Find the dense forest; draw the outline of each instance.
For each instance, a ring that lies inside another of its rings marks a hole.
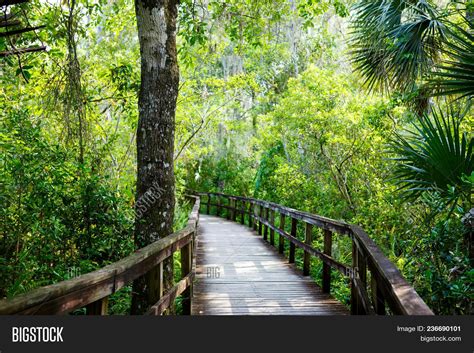
[[[124,258],[138,248],[185,226],[190,206],[183,196],[191,191],[214,191],[257,198],[362,226],[436,314],[472,314],[474,273],[473,262],[474,111],[471,104],[474,93],[474,5],[473,1],[423,0],[183,0],[179,2],[168,0],[34,0],[5,6],[3,1],[0,14],[1,90],[1,165],[0,298],[10,298],[38,287],[72,278]],[[141,300],[131,296],[147,285],[139,280],[112,296],[109,311],[118,314],[143,312]],[[160,197],[150,212],[139,213],[139,200],[157,182]],[[348,289],[336,284],[332,293],[343,302],[348,302]],[[171,261],[166,266],[168,286],[178,274]]]

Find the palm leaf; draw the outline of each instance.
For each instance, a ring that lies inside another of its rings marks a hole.
[[[442,21],[442,16],[437,12],[436,7],[427,1],[391,0],[361,0],[353,8],[354,15],[351,24],[351,41],[350,39],[352,61],[356,69],[361,73],[368,88],[372,90],[379,87],[382,91],[393,89],[405,91],[413,89],[417,80],[425,75],[439,59],[440,51],[446,36],[446,28]]]
[[[471,98],[474,94],[474,36],[469,32],[459,27],[453,25],[454,29],[450,31],[450,40],[446,45],[444,52],[446,57],[435,69],[432,73],[432,78],[428,81],[436,95],[456,95],[460,98],[467,97]]]
[[[454,200],[460,197],[465,197],[469,198],[472,191],[469,185],[463,182],[463,176],[470,175],[474,169],[474,159],[473,154],[474,138],[460,131],[461,116],[452,110],[447,116],[443,112],[434,110],[430,117],[426,115],[421,116],[416,124],[415,129],[404,134],[397,134],[390,144],[391,149],[397,156],[393,159],[397,162],[394,174],[394,179],[405,198],[411,200],[417,199],[426,191],[439,193],[444,197],[450,197]],[[454,187],[454,198],[452,193]]]

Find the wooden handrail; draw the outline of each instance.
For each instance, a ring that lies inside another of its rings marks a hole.
[[[339,221],[313,214],[284,206],[271,202],[247,197],[237,196],[233,196],[215,192],[205,193],[199,192],[198,195],[203,196],[219,196],[227,198],[230,197],[237,199],[235,200],[250,202],[255,205],[261,206],[265,208],[269,208],[280,213],[316,226],[319,228],[333,231],[342,234],[351,234],[350,225],[344,222]],[[221,204],[220,208],[230,209],[230,206]],[[210,206],[218,206],[213,204]]]
[[[249,226],[257,230],[267,241],[270,230],[270,243],[274,245],[274,233],[279,234],[278,249],[282,254],[285,238],[290,244],[289,262],[294,262],[296,246],[305,252],[304,274],[309,275],[310,255],[319,258],[323,263],[323,292],[330,292],[331,273],[330,268],[334,269],[349,277],[351,282],[351,313],[356,314],[387,314],[386,303],[393,314],[408,315],[432,315],[432,312],[398,270],[360,227],[257,199],[216,193],[198,193],[207,196],[207,213],[211,213],[211,207],[217,207],[216,214],[220,215],[223,209],[228,210],[226,217],[234,221],[240,216],[240,222],[244,224],[247,216]],[[181,249],[182,280],[164,294],[160,292],[156,303],[150,307],[147,314],[159,315],[172,305],[176,296],[183,295],[183,310],[185,314],[190,314],[193,280],[196,266],[195,259],[196,236],[199,217],[200,197],[187,195],[195,201],[186,227],[137,251],[133,254],[119,261],[98,270],[70,280],[39,288],[11,299],[0,301],[0,314],[59,314],[66,313],[85,306],[89,314],[105,314],[109,296],[137,278],[144,275],[157,268],[162,272],[162,262]],[[340,234],[351,237],[352,243],[352,265],[343,264],[331,256],[332,234]],[[324,251],[316,249],[311,244],[311,233],[312,225],[324,230]],[[298,220],[306,224],[306,238],[304,242],[297,238],[297,224]],[[280,213],[280,224],[278,228],[275,224],[275,212]],[[286,224],[291,225],[291,234],[287,233],[284,226],[287,217]],[[162,275],[159,279],[158,287],[162,289]],[[211,197],[217,197],[216,203],[211,202]],[[227,205],[222,202],[221,198],[229,200]],[[369,272],[370,283],[366,280]]]
[[[267,240],[267,228],[280,235],[278,247],[279,252],[283,254],[283,247],[285,239],[290,242],[289,263],[294,262],[295,246],[304,251],[304,274],[308,276],[310,264],[309,255],[319,258],[323,263],[322,287],[324,292],[329,292],[331,283],[331,268],[350,278],[351,286],[351,314],[385,314],[389,312],[399,315],[434,315],[431,310],[402,275],[396,267],[382,252],[372,239],[358,226],[290,208],[271,202],[248,197],[236,196],[213,192],[201,192],[196,195],[208,197],[205,203],[207,213],[211,215],[211,208],[216,206],[216,214],[221,215],[223,209],[228,211],[226,216],[234,221],[237,214],[241,216],[240,222],[244,224],[246,215],[248,219],[248,225],[260,234]],[[335,233],[350,237],[352,242],[352,265],[343,264],[332,257],[332,238]],[[324,251],[315,249],[311,244],[311,225],[324,230]],[[305,241],[298,239],[296,233],[298,221],[310,226],[306,226],[306,237]],[[275,227],[274,222],[275,216],[273,212],[278,212],[280,216],[280,227]],[[284,228],[285,223],[291,226],[291,234],[287,233]],[[367,282],[368,274],[370,274],[370,283]],[[216,202],[212,202],[212,197],[217,198]],[[222,200],[228,200],[227,204],[223,204]],[[270,242],[274,245],[271,235]],[[240,208],[236,201],[241,203]],[[387,304],[390,311],[385,308]]]
[[[27,293],[19,295],[11,299],[4,299],[0,301],[0,314],[63,314],[85,306],[97,315],[97,307],[104,307],[103,303],[107,297],[138,278],[161,265],[163,261],[171,256],[178,250],[186,251],[189,259],[193,259],[194,246],[199,218],[200,199],[196,196],[187,196],[195,201],[186,227],[183,229],[138,250],[130,256],[97,270],[66,281],[38,288]],[[178,284],[180,290],[176,291],[176,286],[172,288],[159,299],[160,311],[153,311],[159,315],[172,304],[174,300],[166,300],[190,289],[187,295],[187,306],[191,304],[193,271],[188,264],[182,264],[184,286],[182,280]],[[98,314],[105,314],[104,310],[99,310]]]

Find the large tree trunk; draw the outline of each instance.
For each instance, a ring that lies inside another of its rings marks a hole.
[[[135,237],[136,246],[140,248],[172,233],[174,212],[175,196],[173,161],[176,102],[178,93],[179,73],[176,48],[176,21],[178,0],[135,0],[141,59],[141,86],[139,96],[139,118],[137,134],[137,179]],[[132,314],[141,314],[156,301],[159,290],[156,286],[157,273],[151,273],[133,283]],[[173,283],[173,263],[171,257],[163,264],[164,290],[171,287]]]

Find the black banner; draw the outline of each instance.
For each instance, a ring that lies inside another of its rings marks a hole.
[[[2,316],[0,320],[0,353],[35,352],[122,352],[159,351],[172,350],[180,353],[185,350],[206,351],[233,351],[237,349],[247,351],[252,348],[262,348],[265,352],[276,351],[299,352],[303,349],[315,352],[404,352],[465,352],[470,353],[474,352],[473,321],[472,316],[446,317],[266,317],[122,317],[117,316],[101,317],[59,316]]]

